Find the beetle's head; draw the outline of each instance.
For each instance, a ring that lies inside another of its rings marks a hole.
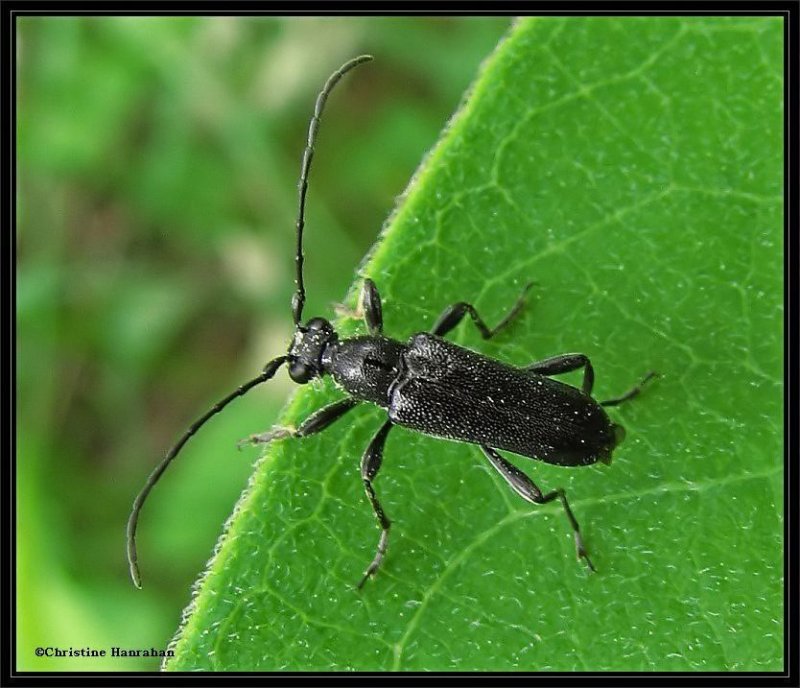
[[[328,344],[336,340],[337,336],[330,322],[322,318],[312,318],[303,326],[298,326],[288,352],[288,369],[291,379],[298,384],[307,384],[311,379],[323,375],[322,355]]]

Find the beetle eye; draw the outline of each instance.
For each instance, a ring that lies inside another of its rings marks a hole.
[[[289,375],[294,382],[300,384],[306,384],[314,375],[313,369],[301,362],[295,361],[289,365]]]

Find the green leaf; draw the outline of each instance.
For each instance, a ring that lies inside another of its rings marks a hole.
[[[486,343],[468,321],[452,332],[452,340],[518,366],[565,351],[583,351],[594,361],[598,399],[619,395],[651,368],[664,375],[635,401],[610,411],[629,433],[610,466],[568,469],[511,456],[544,489],[565,487],[599,572],[592,576],[576,560],[569,526],[558,503],[538,508],[512,495],[474,446],[436,440],[397,427],[390,435],[376,489],[393,524],[385,565],[360,593],[353,588],[373,555],[379,534],[360,481],[358,460],[386,413],[362,406],[319,436],[273,443],[255,474],[201,583],[166,668],[177,670],[781,670],[783,666],[782,492],[782,23],[775,18],[543,18],[521,21],[486,64],[465,104],[417,175],[364,269],[382,291],[386,330],[400,340],[428,327],[447,304],[468,299],[491,324],[501,317],[529,279],[538,282],[527,309],[508,331]],[[294,424],[341,394],[327,382],[299,390],[282,420]],[[340,322],[344,334],[364,330],[359,322]],[[359,278],[347,300],[354,306]]]

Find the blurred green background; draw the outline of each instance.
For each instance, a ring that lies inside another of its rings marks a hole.
[[[156,670],[158,659],[36,658],[35,647],[140,648],[142,637],[165,649],[190,598],[190,590],[249,475],[259,450],[236,452],[236,440],[270,427],[292,389],[285,375],[258,390],[215,419],[169,471],[144,511],[138,535],[145,590],[130,585],[125,558],[124,531],[130,505],[148,472],[193,419],[284,350],[290,336],[296,182],[313,99],[330,71],[355,54],[371,52],[377,60],[347,78],[328,104],[311,180],[306,250],[308,314],[331,314],[331,304],[342,299],[359,263],[425,152],[431,148],[479,66],[509,26],[508,19],[236,18],[26,18],[18,20],[18,197],[17,255],[18,397],[18,670]]]

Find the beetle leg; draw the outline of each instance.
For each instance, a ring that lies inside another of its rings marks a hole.
[[[559,355],[536,362],[525,367],[526,370],[539,374],[548,376],[570,372],[584,367],[584,374],[582,386],[582,390],[586,395],[591,395],[594,381],[594,371],[590,361],[586,355],[577,353]]]
[[[606,401],[599,402],[601,406],[615,406],[634,398],[639,395],[645,385],[652,379],[659,377],[661,375],[654,371],[649,371],[641,381],[627,392],[620,396]]]
[[[265,433],[253,435],[240,441],[237,446],[241,449],[242,445],[249,444],[253,445],[261,444],[288,437],[304,437],[320,432],[328,427],[360,402],[354,398],[346,398],[324,407],[313,413],[296,429],[279,426],[273,428]]]
[[[382,507],[375,493],[372,483],[380,468],[383,458],[383,451],[387,435],[394,423],[388,419],[381,427],[371,441],[362,458],[361,465],[361,474],[370,503],[382,530],[374,559],[366,570],[356,588],[361,589],[367,579],[377,571],[384,557],[388,543],[388,535],[391,524]]]
[[[379,335],[382,333],[383,325],[381,301],[379,293],[373,281],[369,278],[365,278],[362,287],[356,309],[351,309],[342,304],[335,304],[334,309],[337,315],[350,318],[363,318],[368,329],[369,335]]]
[[[545,495],[528,476],[500,455],[497,451],[486,445],[481,445],[481,449],[491,464],[500,474],[515,492],[524,499],[535,504],[545,504],[558,498],[562,504],[573,531],[577,556],[579,559],[583,558],[592,572],[596,570],[589,557],[584,545],[580,532],[580,528],[568,503],[564,490],[559,488]]]
[[[447,307],[439,317],[431,330],[432,335],[443,336],[457,326],[467,313],[469,314],[484,339],[489,339],[507,326],[521,310],[525,301],[525,296],[534,283],[530,281],[525,287],[515,303],[498,325],[490,330],[472,305],[466,302],[460,302]]]
[[[381,301],[379,293],[372,279],[366,278],[362,286],[361,299],[361,306],[363,310],[365,322],[370,335],[379,335],[382,333],[383,325]]]

